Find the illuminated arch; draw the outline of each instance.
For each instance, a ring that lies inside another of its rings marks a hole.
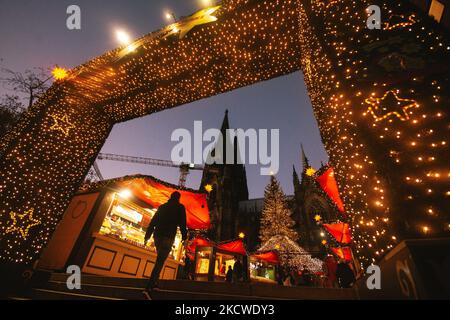
[[[42,98],[30,108],[14,130],[0,140],[0,261],[31,265],[36,260],[97,155],[114,124],[177,106],[300,70],[304,70],[306,83],[324,144],[336,173],[346,210],[354,221],[356,253],[362,262],[370,263],[377,253],[386,253],[398,240],[418,236],[424,224],[432,236],[448,234],[449,213],[444,208],[448,194],[442,179],[448,179],[448,143],[442,138],[447,135],[445,102],[449,93],[447,64],[449,44],[442,31],[427,17],[406,4],[377,1],[384,11],[406,17],[413,13],[415,18],[406,25],[399,23],[383,32],[368,30],[364,19],[365,9],[374,1],[354,0],[328,1],[312,0],[225,0],[220,8],[199,14],[141,38],[131,45],[108,52],[70,71],[67,76],[55,83]],[[17,226],[16,230],[27,230],[25,240],[22,234],[5,232],[11,225],[11,216],[22,216],[31,210],[36,223]],[[395,91],[399,103],[406,102],[405,106],[387,103],[386,93]],[[397,64],[398,58],[402,61],[401,68],[392,68]],[[370,228],[360,222],[373,222]],[[427,161],[417,160],[421,154]],[[376,111],[376,120],[370,113]]]

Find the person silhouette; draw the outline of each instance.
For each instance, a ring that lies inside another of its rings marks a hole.
[[[149,294],[157,285],[162,268],[170,252],[176,236],[177,228],[179,226],[182,236],[183,243],[187,239],[186,216],[186,211],[184,205],[180,203],[181,194],[178,192],[174,192],[166,203],[160,206],[154,216],[146,232],[145,239],[146,244],[153,234],[157,255],[157,259],[151,274],[150,279],[146,288],[143,292],[147,299],[151,299]]]

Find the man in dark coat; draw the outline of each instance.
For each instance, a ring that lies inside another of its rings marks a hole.
[[[351,287],[355,281],[355,276],[352,270],[348,264],[343,260],[340,260],[339,264],[337,266],[336,271],[336,275],[341,288],[351,288]]]
[[[239,282],[242,280],[243,272],[243,266],[241,262],[238,257],[235,257],[235,262],[233,268],[233,274],[234,282]]]
[[[226,274],[226,282],[231,283],[233,278],[233,270],[231,264],[228,268],[228,270]]]
[[[180,203],[181,194],[178,192],[174,192],[168,202],[160,206],[154,216],[147,230],[145,237],[145,243],[154,235],[154,241],[157,253],[157,259],[151,275],[150,280],[144,293],[147,293],[155,287],[160,275],[163,266],[172,248],[178,227],[179,227],[182,234],[182,240],[185,241],[187,237],[186,218],[185,206]]]

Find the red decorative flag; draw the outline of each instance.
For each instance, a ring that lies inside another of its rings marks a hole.
[[[352,239],[350,232],[349,224],[345,223],[337,223],[335,224],[323,224],[323,226],[338,242],[343,244],[347,244],[351,243]]]
[[[136,197],[151,205],[152,207],[157,208],[168,201],[172,193],[176,191],[180,192],[181,196],[180,201],[186,208],[187,227],[190,229],[201,230],[210,229],[210,220],[209,211],[207,203],[207,194],[180,189],[175,186],[161,183],[155,179],[145,178],[140,178],[134,180],[127,185]]]
[[[344,205],[340,197],[338,188],[337,183],[334,176],[334,171],[332,167],[330,167],[327,171],[320,176],[316,178],[316,180],[325,192],[335,204],[340,212],[343,213],[345,212]]]
[[[232,253],[240,254],[243,255],[247,255],[247,253],[244,244],[242,240],[234,240],[236,241],[224,242],[222,243],[217,245],[217,248],[220,250],[226,251]]]
[[[331,249],[335,255],[336,254],[340,259],[342,259],[346,261],[351,261],[353,258],[352,254],[351,249],[350,247],[334,248],[332,247]]]
[[[256,254],[251,255],[252,258],[259,260],[265,261],[269,263],[279,264],[279,259],[277,253],[272,251],[264,253]]]

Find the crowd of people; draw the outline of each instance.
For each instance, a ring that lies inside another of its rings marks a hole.
[[[279,285],[293,287],[298,286],[313,287],[336,288],[350,288],[356,280],[355,273],[346,261],[342,259],[338,261],[331,255],[326,257],[324,264],[324,272],[318,273],[313,273],[305,266],[299,271],[281,267],[278,268],[277,281]],[[226,282],[231,283],[246,282],[246,274],[244,266],[239,258],[235,256],[234,261],[234,265],[228,265],[228,269],[225,263],[222,264],[219,270],[220,275],[224,276]],[[193,273],[193,264],[189,257],[186,257],[184,270],[185,274],[185,279],[194,280]]]
[[[331,255],[326,257],[324,265],[324,273],[313,273],[305,266],[299,271],[291,270],[284,268],[280,268],[278,274],[278,284],[285,286],[301,286],[314,287],[337,288],[351,288],[356,280],[355,274],[348,262],[342,259],[338,261]]]

